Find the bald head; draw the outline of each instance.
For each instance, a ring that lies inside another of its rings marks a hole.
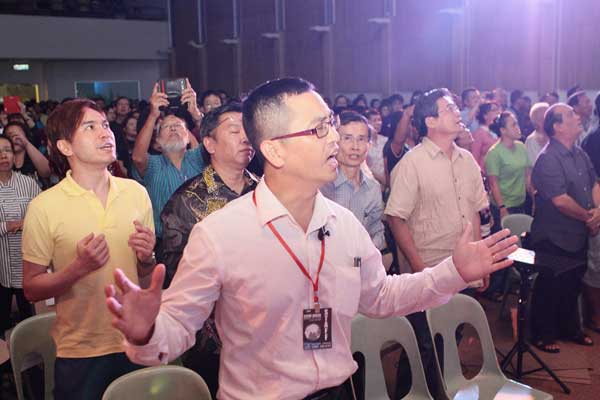
[[[582,130],[581,119],[574,111],[572,107],[564,103],[556,103],[548,108],[544,117],[544,129],[548,136],[555,136],[570,139],[576,139],[581,134]]]
[[[534,104],[531,108],[530,113],[530,118],[534,125],[535,129],[539,132],[544,130],[544,116],[546,112],[550,106],[547,102],[539,102]]]

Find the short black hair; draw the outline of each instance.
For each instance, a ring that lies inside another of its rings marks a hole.
[[[481,124],[485,124],[485,115],[498,103],[492,102],[486,102],[482,104],[481,104],[479,108],[477,113],[476,118],[480,125]]]
[[[522,90],[516,89],[517,90],[513,90],[510,95],[510,101],[511,105],[514,105],[519,99],[523,98],[524,93],[523,92]]]
[[[418,132],[420,137],[426,136],[428,129],[426,123],[426,118],[431,117],[439,117],[438,111],[437,100],[446,96],[452,97],[448,89],[444,88],[436,88],[425,93],[416,100],[413,116],[413,123]]]
[[[218,127],[219,123],[219,119],[223,114],[231,112],[242,113],[242,104],[238,102],[230,102],[225,105],[216,108],[205,114],[201,126],[199,130],[199,136],[201,140],[205,137],[210,136],[213,131]],[[210,164],[210,155],[202,145],[201,147],[202,156],[206,164]]]
[[[562,114],[557,112],[556,111],[557,106],[564,105],[563,103],[556,103],[549,108],[546,112],[544,118],[544,131],[549,137],[553,137],[555,135],[554,124],[563,122]]]
[[[390,102],[392,103],[396,101],[398,101],[403,104],[404,104],[404,97],[400,94],[392,94],[389,98]]]
[[[471,87],[464,89],[461,94],[461,100],[463,104],[463,107],[468,97],[471,92],[477,92],[478,89],[474,87]]]
[[[203,106],[204,102],[205,99],[210,96],[215,96],[219,98],[222,103],[222,100],[219,92],[215,90],[210,89],[205,91],[201,94],[199,101],[200,106]]]
[[[496,134],[499,138],[501,136],[501,132],[500,129],[506,127],[506,123],[509,117],[512,116],[516,118],[516,117],[512,112],[508,111],[503,111],[498,115],[490,126],[490,130]]]
[[[131,99],[127,98],[129,97],[124,96],[120,96],[115,99],[114,103],[115,107],[119,101],[123,99],[125,99],[127,100],[129,105],[131,106]]]
[[[579,105],[580,98],[582,95],[586,95],[584,91],[577,91],[569,96],[567,100],[567,104],[572,107],[575,107]]]
[[[578,92],[583,90],[581,86],[582,85],[577,84],[567,90],[567,98],[571,97],[574,93]]]
[[[367,118],[360,114],[354,111],[343,111],[340,115],[340,126],[343,126],[353,122],[356,122],[365,124],[368,130],[368,139],[371,140],[372,134],[372,130]]]
[[[284,121],[287,122],[287,111],[284,103],[287,97],[299,95],[311,91],[316,91],[313,84],[301,78],[295,77],[286,77],[264,83],[253,89],[243,103],[242,111],[243,115],[243,125],[247,136],[257,155],[262,161],[262,156],[260,153],[260,144],[271,136],[274,136],[278,129],[283,128]],[[289,132],[279,132],[284,134]]]
[[[597,95],[596,95],[594,103],[595,103],[595,111],[596,115],[599,115],[600,113],[600,93],[599,91]]]

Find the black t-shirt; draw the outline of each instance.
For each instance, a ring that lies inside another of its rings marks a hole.
[[[391,148],[391,144],[392,140],[388,140],[383,149],[383,156],[387,163],[387,170],[390,175],[392,170],[404,155],[411,149],[405,144],[402,149],[399,155],[397,155],[393,152]]]
[[[582,147],[589,156],[591,160],[597,175],[600,176],[600,127],[597,130],[587,136],[582,143]]]

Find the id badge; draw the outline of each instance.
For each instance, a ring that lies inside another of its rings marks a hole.
[[[312,308],[303,310],[303,346],[304,350],[316,350],[332,348],[332,308],[320,308],[318,309]]]

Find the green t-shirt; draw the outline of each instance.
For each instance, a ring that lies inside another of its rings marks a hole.
[[[525,145],[519,141],[515,141],[515,145],[513,149],[509,149],[499,141],[491,147],[486,156],[485,162],[487,175],[497,177],[500,190],[504,203],[505,207],[513,207],[520,206],[525,202],[526,193],[525,170],[531,166]]]

